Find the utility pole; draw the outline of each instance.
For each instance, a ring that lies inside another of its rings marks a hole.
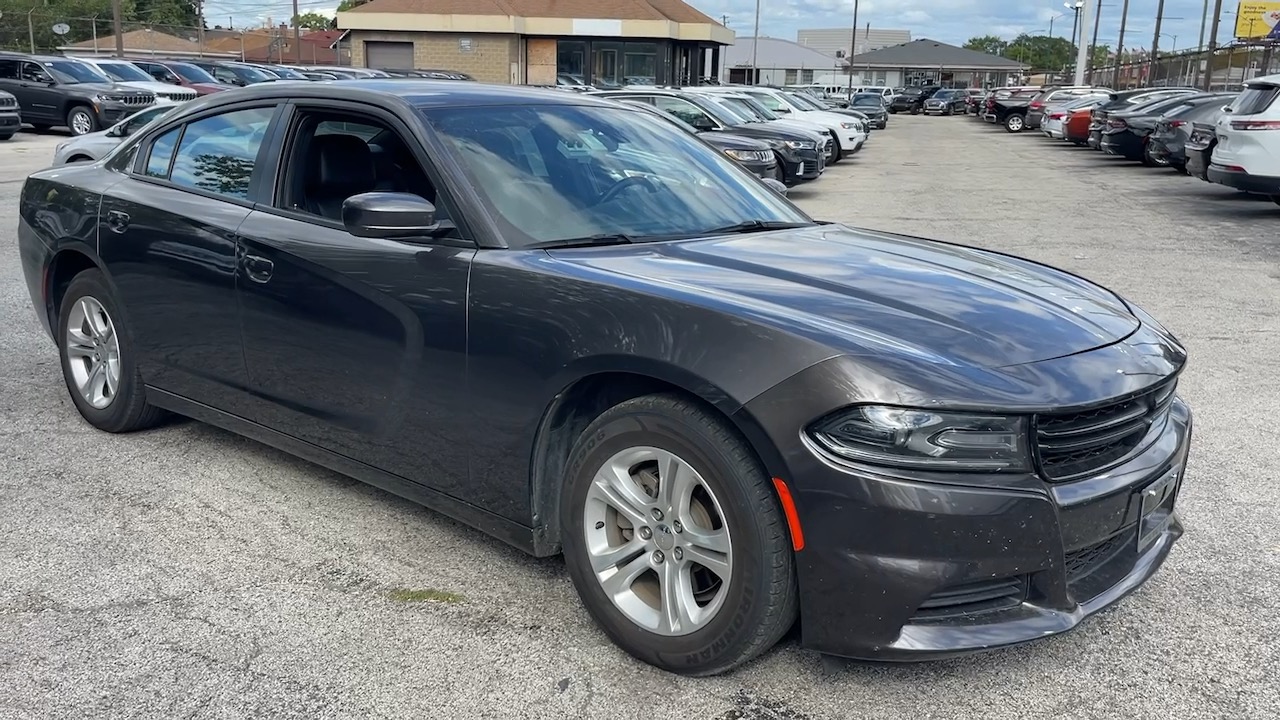
[[[32,14],[37,9],[33,7],[27,14],[30,49],[32,55],[36,54],[32,16]]]
[[[728,15],[722,15],[722,26],[727,27],[728,27],[727,16]]]
[[[753,85],[757,85],[759,81],[759,75],[757,65],[757,54],[759,34],[760,12],[760,4],[761,0],[756,0],[755,12],[754,31],[752,47],[751,66],[752,78],[749,84]]]
[[[300,39],[299,12],[298,0],[293,0],[293,28],[295,65],[301,65],[302,61],[302,52]]]
[[[1206,23],[1209,11],[1209,0],[1204,0],[1204,4],[1199,33],[1199,38],[1196,50],[1201,51],[1204,47],[1205,39]],[[1193,79],[1190,85],[1194,87],[1199,85],[1200,73],[1200,62],[1197,58],[1193,72]]]
[[[202,57],[205,46],[205,22],[203,12],[203,0],[196,0],[197,19],[198,41],[199,46],[198,51],[198,56]]]
[[[122,5],[121,0],[112,0],[113,26],[113,31],[115,43],[115,53],[117,57],[124,57],[124,51],[122,21]]]
[[[856,38],[858,23],[859,0],[853,0],[853,16],[851,30],[851,36],[850,49],[846,59],[848,67],[848,81],[846,91],[848,101],[852,102],[852,94],[854,67],[852,59],[856,53]]]
[[[1093,67],[1095,60],[1101,11],[1103,3],[1099,0],[1095,13],[1095,18],[1093,32],[1087,69],[1090,84],[1093,85]]]
[[[1115,90],[1122,90],[1119,86],[1121,69],[1123,54],[1123,46],[1125,33],[1127,22],[1127,15],[1129,7],[1129,0],[1124,0],[1122,11],[1122,18],[1119,30],[1116,54],[1116,65],[1113,76],[1112,87]]]
[[[1081,40],[1078,46],[1076,63],[1073,84],[1079,86],[1084,85],[1084,75],[1087,62],[1088,46],[1083,42],[1083,38],[1088,34],[1090,18],[1091,2],[1100,2],[1100,0],[1081,0],[1081,6],[1078,11],[1080,29],[1079,36]]]
[[[1158,51],[1162,19],[1163,20],[1164,0],[1158,0],[1157,11],[1155,21],[1150,66],[1148,72],[1148,86],[1153,86],[1159,65]]]

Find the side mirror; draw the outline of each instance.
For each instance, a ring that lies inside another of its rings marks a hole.
[[[785,106],[780,106],[775,112],[782,114],[789,114],[792,112],[790,108]]]
[[[1233,112],[1232,109],[1231,105],[1224,105],[1221,109],[1223,113],[1229,113]]]
[[[708,116],[700,116],[693,118],[693,122],[690,123],[692,127],[701,132],[713,131],[718,129],[715,123]]]
[[[763,178],[762,181],[765,185],[775,192],[784,197],[787,196],[788,189],[785,184],[773,178]]]
[[[442,229],[442,224],[436,218],[436,210],[433,204],[421,197],[410,193],[370,192],[349,197],[343,202],[341,214],[345,230],[358,237],[396,239],[405,239],[431,237]]]

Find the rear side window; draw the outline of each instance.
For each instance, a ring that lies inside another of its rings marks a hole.
[[[7,79],[14,80],[18,79],[18,63],[13,60],[4,60],[0,59],[0,79]]]
[[[173,154],[181,128],[175,128],[158,137],[151,146],[145,171],[146,176],[160,178],[167,178]]]
[[[1233,115],[1251,115],[1261,113],[1268,109],[1280,94],[1280,87],[1268,85],[1264,86],[1249,86],[1241,93],[1233,104],[1232,109]]]
[[[250,181],[258,153],[275,110],[274,106],[233,111],[195,121],[187,125],[173,163],[170,180],[174,184],[213,193],[235,199],[247,199]]]

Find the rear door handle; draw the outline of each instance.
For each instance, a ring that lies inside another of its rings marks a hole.
[[[246,274],[250,280],[259,283],[265,283],[269,281],[272,275],[274,267],[274,263],[269,259],[254,255],[245,255],[244,264]]]
[[[125,212],[118,210],[109,210],[106,216],[106,223],[111,230],[117,233],[124,233],[130,222],[130,216]]]

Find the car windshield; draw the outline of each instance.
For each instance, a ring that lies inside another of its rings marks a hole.
[[[779,115],[775,113],[752,96],[744,96],[736,99],[751,109],[760,118],[765,121],[775,121],[781,119]]]
[[[275,79],[273,76],[255,67],[240,65],[229,66],[232,72],[242,79],[252,82],[262,82]]]
[[[625,236],[617,241],[694,237],[746,222],[811,224],[801,212],[724,155],[690,134],[673,132],[669,125],[638,111],[620,107],[551,104],[514,107],[483,107],[421,108],[421,112],[459,164],[468,182],[492,211],[510,247],[525,247],[536,244]]]
[[[196,83],[201,83],[216,84],[217,80],[211,75],[203,69],[197,66],[185,63],[171,63],[166,65],[170,70],[187,82]]]
[[[115,80],[122,82],[134,82],[138,81],[149,82],[154,82],[153,78],[136,66],[126,62],[101,62],[96,64],[96,68]]]
[[[919,88],[912,87],[914,88],[908,88],[903,91],[902,95],[907,96],[915,96],[920,95],[924,92]]]
[[[852,103],[855,106],[881,107],[883,104],[883,96],[875,94],[859,94],[854,96]]]
[[[277,66],[273,66],[269,69],[278,76],[286,79],[305,80],[306,76],[299,72],[288,68]]]
[[[787,107],[780,99],[769,93],[763,92],[748,92],[747,94],[769,110],[775,112]]]
[[[822,110],[827,110],[826,106],[819,102],[807,96],[800,93],[783,93],[787,98],[803,109]]]
[[[744,122],[758,122],[765,121],[767,118],[757,112],[753,106],[744,98],[724,96],[712,99],[736,115],[744,118]]]
[[[734,98],[714,97],[703,96],[703,106],[709,105],[715,107],[715,112],[710,113],[724,124],[733,125],[758,121],[757,117],[742,105],[731,102]]]
[[[73,60],[53,60],[45,63],[45,67],[49,69],[55,80],[62,84],[95,83],[112,83],[111,79],[89,64]]]

